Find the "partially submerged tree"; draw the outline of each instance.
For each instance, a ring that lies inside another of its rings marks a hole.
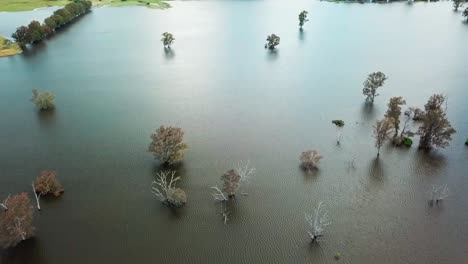
[[[33,96],[31,100],[36,106],[39,110],[50,110],[55,108],[55,96],[53,93],[46,91],[42,92],[36,89],[33,89],[32,92]]]
[[[302,152],[300,157],[301,167],[306,170],[310,171],[318,168],[318,165],[321,159],[323,159],[323,155],[322,157],[316,150],[307,150],[309,151]]]
[[[311,242],[319,241],[320,239],[324,234],[325,228],[331,224],[331,222],[328,217],[328,213],[324,206],[322,202],[319,202],[313,213],[309,214],[305,214],[305,218],[308,224],[308,230],[307,232],[311,240]]]
[[[393,129],[393,120],[389,118],[385,118],[381,120],[377,120],[373,128],[373,136],[375,139],[375,147],[378,149],[377,158],[380,156],[380,150],[384,143],[389,139]]]
[[[181,188],[176,188],[176,184],[180,179],[180,177],[174,177],[176,173],[175,171],[166,171],[164,172],[157,173],[157,179],[152,182],[152,192],[161,202],[166,204],[172,207],[181,207],[185,205],[187,201],[187,197],[185,192]],[[168,182],[168,180],[170,174],[170,178]]]
[[[417,134],[420,135],[420,141],[419,148],[429,149],[433,147],[438,147],[443,148],[448,146],[453,134],[457,132],[451,125],[447,118],[444,110],[442,107],[445,101],[445,97],[440,94],[436,94],[431,96],[426,105],[422,120],[423,124],[418,128]]]
[[[443,185],[439,186],[432,186],[432,190],[430,192],[430,201],[433,205],[433,203],[438,203],[443,200],[449,196],[449,191],[447,185]]]
[[[175,39],[172,34],[168,32],[164,32],[162,35],[161,41],[163,42],[164,46],[165,47],[170,48],[170,46],[173,42]]]
[[[228,171],[221,176],[221,181],[223,182],[223,186],[222,191],[227,194],[227,198],[233,198],[236,194],[241,186],[242,183],[248,182],[251,177],[255,174],[255,168],[250,167],[250,163],[246,162],[245,164],[239,163],[236,168]],[[222,196],[216,195],[214,194],[216,201],[216,197],[220,198]],[[213,189],[216,191],[216,186]]]
[[[304,10],[299,14],[299,25],[301,30],[305,22],[310,21],[307,18],[308,12]]]
[[[274,34],[272,34],[268,36],[266,40],[267,40],[267,42],[264,47],[272,50],[276,48],[276,46],[280,44],[280,37]]]
[[[35,194],[37,199],[38,208],[40,211],[39,199],[41,196],[45,196],[46,195],[51,194],[57,197],[63,194],[64,190],[62,186],[56,177],[57,173],[54,171],[48,171],[46,170],[41,172],[40,176],[38,176],[33,184],[33,190]]]
[[[33,236],[34,232],[33,221],[33,210],[28,196],[25,192],[20,194],[15,195],[5,201],[5,206],[9,209],[0,212],[0,246],[5,249],[16,246],[19,243]]]
[[[161,126],[151,136],[152,141],[149,146],[149,151],[153,153],[153,155],[163,163],[172,164],[179,162],[183,159],[186,151],[188,147],[183,141],[183,137],[184,133],[181,128],[168,126],[169,127]]]
[[[465,0],[453,0],[453,3],[454,11],[458,11],[458,8],[462,7],[464,3]]]
[[[468,7],[463,11],[462,16],[466,18],[466,22],[468,23]]]
[[[393,121],[393,127],[395,131],[394,136],[395,139],[398,135],[400,120],[401,110],[401,106],[406,104],[406,101],[401,97],[392,97],[389,102],[388,105],[388,109],[385,115],[386,118],[388,118]]]
[[[374,98],[380,94],[377,94],[377,89],[383,86],[385,81],[387,78],[385,74],[379,71],[380,72],[374,72],[368,75],[368,77],[364,83],[362,84],[364,85],[363,92],[364,95],[367,96],[366,101],[370,103],[374,103]]]

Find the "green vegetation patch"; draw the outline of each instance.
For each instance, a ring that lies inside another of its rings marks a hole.
[[[33,10],[39,8],[57,6],[64,6],[70,3],[70,0],[0,0],[0,12],[12,12]],[[114,7],[123,6],[147,6],[151,8],[165,9],[170,7],[169,4],[161,0],[91,0],[94,6],[110,6]]]
[[[0,57],[12,56],[14,55],[21,54],[22,52],[22,50],[17,43],[14,43],[0,36]]]

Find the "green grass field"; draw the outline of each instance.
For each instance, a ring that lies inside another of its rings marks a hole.
[[[0,12],[12,12],[32,10],[38,8],[44,7],[59,6],[63,6],[71,2],[70,0],[0,0]],[[168,8],[171,6],[169,4],[160,0],[100,0],[91,0],[94,6],[136,6],[134,5],[143,6],[147,6],[151,8]]]
[[[0,57],[3,57],[16,55],[22,53],[22,49],[20,48],[18,44],[14,43],[7,44],[7,39],[4,38],[0,36]]]

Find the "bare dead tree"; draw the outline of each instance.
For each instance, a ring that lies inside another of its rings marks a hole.
[[[331,224],[331,222],[328,217],[328,213],[324,206],[322,202],[319,202],[317,206],[312,214],[305,214],[305,220],[307,221],[308,225],[308,230],[307,232],[311,240],[311,242],[319,241],[320,239],[324,234],[325,228]]]
[[[178,207],[182,207],[186,203],[187,199],[185,192],[180,188],[176,188],[176,184],[180,179],[180,177],[175,177],[176,171],[165,171],[157,174],[157,179],[152,182],[152,192],[161,202],[166,204],[170,206]],[[168,183],[169,174],[170,175],[170,179]]]
[[[0,202],[0,206],[5,210],[8,210],[7,203],[8,205],[8,201],[10,197],[10,193],[5,200],[1,203]]]
[[[41,194],[39,191],[39,195],[35,187],[35,185],[33,181],[32,183],[31,186],[32,184],[33,193],[35,196],[37,204],[37,209],[40,210],[41,210],[40,204],[39,200],[41,196]]]
[[[212,193],[211,193],[213,197],[216,201],[222,201],[220,202],[226,201],[228,200],[226,196],[224,194],[218,187],[219,186],[214,186],[210,188],[213,189]]]
[[[435,186],[433,185],[431,190],[430,193],[430,199],[431,203],[436,203],[436,204],[445,199],[449,196],[449,190],[447,186],[448,185]]]

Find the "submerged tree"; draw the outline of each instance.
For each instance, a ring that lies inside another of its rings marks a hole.
[[[373,136],[375,139],[375,147],[378,149],[377,158],[380,156],[380,150],[384,143],[389,139],[393,129],[393,125],[391,125],[395,122],[390,118],[385,118],[381,120],[377,120],[375,126],[374,124]]]
[[[465,0],[453,0],[453,3],[454,11],[458,11],[458,8],[462,7],[464,3]]]
[[[468,7],[463,11],[462,16],[466,18],[466,22],[468,23]]]
[[[187,144],[183,143],[183,137],[184,133],[181,128],[169,126],[168,127],[160,126],[151,136],[152,141],[149,146],[149,151],[153,153],[153,155],[163,163],[172,164],[176,163],[182,160],[186,151],[188,147]]]
[[[33,210],[28,196],[25,192],[20,194],[14,195],[5,201],[5,205],[8,209],[0,213],[0,246],[5,249],[16,246],[19,243],[33,236],[34,232],[34,228],[32,223],[33,219]]]
[[[457,132],[451,125],[446,116],[446,114],[442,106],[446,100],[444,96],[440,94],[436,94],[431,96],[426,105],[422,120],[423,124],[418,128],[417,134],[420,135],[420,141],[419,148],[429,149],[433,147],[433,146],[443,148],[448,146],[453,134]]]
[[[389,102],[388,105],[388,109],[385,115],[385,117],[391,119],[393,122],[393,126],[395,131],[394,136],[395,137],[399,136],[398,135],[400,120],[401,110],[401,106],[406,104],[406,101],[401,97],[392,97]]]
[[[433,205],[433,203],[438,203],[443,200],[449,196],[449,191],[447,185],[443,185],[439,186],[432,186],[432,190],[430,192],[430,201]]]
[[[383,86],[385,81],[387,78],[385,74],[379,71],[380,72],[375,72],[368,75],[368,77],[364,83],[362,84],[364,85],[363,92],[364,95],[367,96],[366,101],[370,103],[374,103],[374,98],[380,94],[377,94],[377,89]]]
[[[164,172],[157,173],[157,179],[152,182],[152,193],[162,202],[170,206],[175,207],[181,207],[185,205],[187,201],[187,197],[185,192],[181,188],[176,188],[176,184],[180,179],[180,177],[174,177],[176,173],[175,171],[166,171]],[[170,180],[168,180],[170,174]]]
[[[274,34],[272,34],[268,36],[266,40],[267,40],[267,42],[264,47],[272,50],[276,48],[276,46],[280,44],[280,37]]]
[[[172,34],[168,32],[164,32],[162,35],[161,41],[163,42],[164,46],[165,47],[170,48],[170,46],[173,42],[175,39]]]
[[[55,108],[55,96],[53,93],[46,91],[42,92],[36,89],[33,89],[32,92],[33,96],[31,100],[36,106],[39,110],[50,110]]]
[[[305,214],[305,218],[308,224],[308,230],[307,232],[311,240],[311,242],[319,241],[320,239],[324,234],[325,228],[331,224],[331,222],[328,217],[328,213],[325,208],[325,207],[322,202],[319,202],[317,206],[314,210],[314,213],[310,214]]]
[[[299,14],[299,25],[301,30],[305,22],[310,21],[307,18],[308,12],[304,10]]]
[[[42,210],[41,209],[39,201],[41,196],[44,196],[50,194],[54,195],[56,197],[60,196],[64,191],[64,190],[59,182],[56,177],[56,171],[42,171],[40,175],[36,179],[32,185],[33,191],[37,201],[37,206],[38,210]]]
[[[310,171],[318,168],[318,165],[321,159],[323,159],[323,155],[322,157],[316,150],[307,150],[309,151],[302,152],[300,156],[301,167],[306,170]]]
[[[244,164],[240,163],[235,168],[228,171],[221,176],[221,181],[223,182],[223,186],[222,191],[227,194],[227,198],[233,198],[236,194],[241,186],[242,183],[248,182],[251,177],[255,174],[255,168],[251,167],[249,161]],[[213,188],[216,190],[217,187]],[[220,197],[222,196],[217,196]]]

